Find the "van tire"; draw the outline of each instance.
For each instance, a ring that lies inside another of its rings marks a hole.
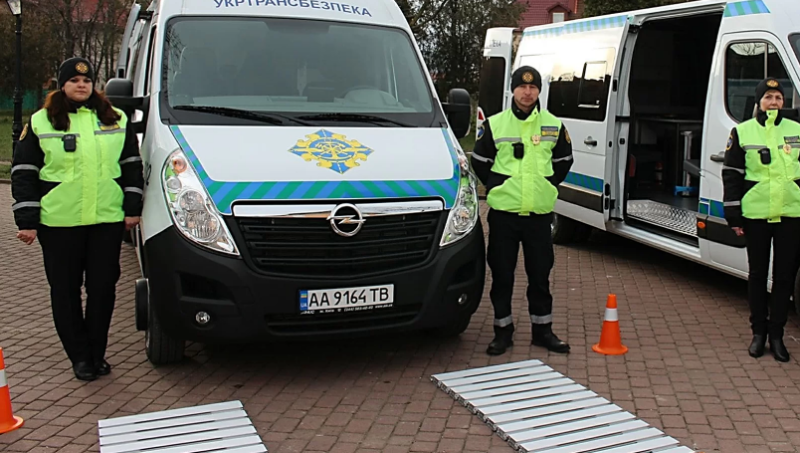
[[[575,242],[579,242],[579,238],[581,231],[581,227],[584,225],[572,219],[553,213],[553,221],[551,230],[553,243],[559,245],[567,244]]]
[[[428,334],[435,338],[443,339],[457,337],[461,334],[468,328],[471,321],[472,313],[467,312],[458,315],[447,324],[437,329],[431,329],[427,331]]]
[[[136,280],[135,285],[135,326],[138,331],[146,331],[148,328],[148,310],[149,290],[147,278],[141,278]]]
[[[796,313],[800,316],[800,272],[798,272],[795,282],[793,296],[794,304]]]
[[[145,333],[146,353],[149,360],[153,365],[165,365],[179,362],[183,359],[185,350],[185,341],[172,338],[164,332],[159,320],[157,313],[148,306],[147,315],[148,325]]]

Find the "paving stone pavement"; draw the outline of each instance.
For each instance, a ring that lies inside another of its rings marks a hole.
[[[0,452],[98,452],[96,423],[99,419],[239,399],[271,452],[509,452],[513,451],[477,419],[432,384],[429,378],[434,373],[537,358],[700,452],[745,452],[796,451],[800,445],[800,350],[797,317],[791,316],[786,341],[794,359],[783,365],[767,354],[757,361],[746,354],[749,337],[745,282],[619,238],[597,233],[589,244],[557,248],[553,280],[555,331],[574,347],[570,356],[555,355],[529,345],[531,329],[526,321],[525,280],[519,265],[514,305],[517,330],[515,347],[505,356],[490,358],[484,352],[492,337],[492,314],[488,293],[468,330],[458,339],[438,341],[424,335],[403,335],[370,340],[284,345],[215,346],[189,345],[185,363],[155,368],[145,359],[143,333],[134,330],[133,284],[138,268],[131,248],[123,246],[123,270],[111,332],[108,360],[113,366],[112,374],[90,383],[75,380],[54,329],[39,245],[26,246],[15,238],[9,185],[0,185],[0,345],[4,350],[14,413],[25,418],[24,428],[0,436]],[[617,293],[623,340],[631,352],[621,357],[601,357],[589,349],[599,338],[606,297],[609,292]]]

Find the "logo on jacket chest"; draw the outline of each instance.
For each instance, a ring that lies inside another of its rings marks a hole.
[[[108,131],[120,129],[119,123],[115,123],[111,125],[106,125],[99,121],[98,122],[98,126],[101,131]]]

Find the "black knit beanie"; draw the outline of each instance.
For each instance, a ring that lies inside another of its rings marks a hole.
[[[774,78],[767,78],[759,83],[756,88],[756,103],[760,105],[760,102],[768,90],[775,90],[779,92],[785,96],[783,88],[778,80]]]
[[[59,89],[63,87],[67,81],[76,76],[85,76],[94,82],[96,81],[93,67],[89,61],[84,58],[76,57],[64,61],[59,68],[58,75],[58,85]]]
[[[516,89],[519,86],[525,84],[531,84],[537,87],[541,92],[542,82],[540,73],[532,67],[528,66],[522,66],[513,72],[511,87],[512,91]]]

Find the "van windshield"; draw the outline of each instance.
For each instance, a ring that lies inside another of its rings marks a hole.
[[[408,35],[399,29],[346,23],[309,20],[266,18],[183,18],[172,21],[167,28],[164,57],[164,98],[171,114],[180,122],[189,119],[214,124],[214,112],[239,111],[293,118],[330,117],[324,114],[344,114],[349,117],[380,117],[408,126],[426,127],[432,125],[437,115],[426,78]],[[186,116],[189,110],[197,111],[204,107],[205,114]]]

